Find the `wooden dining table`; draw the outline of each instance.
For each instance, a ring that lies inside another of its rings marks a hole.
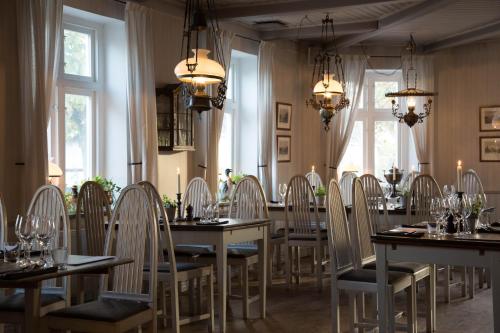
[[[388,293],[387,273],[388,262],[415,262],[431,264],[433,275],[430,280],[435,282],[435,265],[453,265],[490,268],[492,287],[494,332],[500,333],[500,233],[480,233],[465,235],[453,235],[433,236],[425,233],[415,236],[410,235],[404,236],[395,233],[391,235],[385,234],[379,234],[372,236],[372,240],[375,244],[376,252],[377,282],[377,298],[379,318],[379,332],[394,332],[393,320],[389,320],[388,305],[387,299]],[[435,310],[435,285],[431,285],[432,300],[432,306]],[[400,228],[401,231],[418,232],[420,229]],[[435,311],[433,311],[432,325],[435,330],[436,324]]]
[[[108,259],[96,261],[74,266],[68,265],[63,269],[59,269],[55,271],[29,276],[25,276],[21,278],[14,278],[4,279],[0,277],[0,288],[24,289],[25,296],[24,323],[24,331],[28,333],[34,333],[40,331],[39,323],[40,319],[40,310],[41,286],[43,281],[71,275],[88,274],[108,274],[111,269],[116,266],[130,263],[134,260],[127,258],[119,258],[113,257]],[[74,256],[70,255],[67,262],[78,261],[80,256]],[[91,260],[90,255],[85,258]]]
[[[229,244],[256,241],[258,248],[259,278],[260,306],[261,319],[266,317],[266,277],[268,245],[268,228],[270,224],[270,220],[264,219],[228,219],[224,218],[220,221],[227,221],[227,224],[209,225],[200,225],[193,221],[174,221],[169,223],[170,228],[174,244],[199,244],[212,245],[215,247],[217,267],[217,281],[219,294],[218,298],[219,332],[226,332],[226,304],[227,282],[227,249]]]

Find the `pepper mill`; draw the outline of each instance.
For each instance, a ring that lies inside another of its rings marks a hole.
[[[188,221],[192,221],[193,219],[193,206],[190,204],[189,204],[186,209],[186,220]]]

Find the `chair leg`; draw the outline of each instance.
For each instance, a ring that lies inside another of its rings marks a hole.
[[[336,286],[336,282],[332,277],[331,290],[331,318],[332,316],[331,325],[332,325],[331,330],[332,333],[338,333],[340,332],[339,311],[339,291]]]
[[[477,269],[478,271],[478,286],[481,290],[484,286],[485,279],[484,268],[481,267]]]
[[[416,284],[412,276],[412,281],[411,286],[406,289],[407,313],[407,333],[415,333],[417,328],[416,326],[417,316],[416,303],[417,305],[416,298]]]
[[[356,294],[356,300],[355,298],[356,306],[356,310],[357,314],[358,322],[364,322],[367,317],[366,318],[365,305],[365,295],[362,291],[361,293]],[[364,333],[365,331],[363,327],[359,327],[358,329],[358,333]]]
[[[269,241],[268,243],[269,249],[267,267],[267,282],[268,286],[272,286],[272,275],[273,261],[274,247]]]
[[[311,264],[310,269],[312,274],[314,274],[316,272],[315,267],[317,266],[315,266],[317,259],[318,254],[315,248],[311,248]]]
[[[195,311],[195,283],[194,279],[192,279],[187,281],[188,291],[188,307],[189,315],[192,316],[194,315]]]
[[[227,271],[227,295],[230,296],[232,295],[232,278],[231,280],[232,274],[232,267],[229,265],[228,264]]]
[[[76,277],[76,290],[78,291],[77,302],[79,304],[81,304],[85,302],[85,289],[84,276],[80,275]]]
[[[445,266],[444,273],[444,293],[445,301],[446,303],[450,303],[450,266]]]
[[[355,296],[352,292],[348,292],[348,317],[349,331],[350,333],[354,333],[355,331],[356,313],[355,306],[356,308],[355,301]]]
[[[215,331],[214,307],[214,297],[213,276],[213,271],[211,271],[208,277],[207,282],[207,300],[208,312],[210,313],[209,326],[209,332],[211,333]]]
[[[281,271],[281,245],[279,242],[276,246],[276,271],[279,272]]]
[[[180,333],[180,323],[179,325],[180,320],[179,299],[179,294],[178,285],[176,282],[174,285],[170,285],[170,289],[171,309],[171,313],[172,331],[175,333]]]
[[[159,283],[158,291],[159,299],[159,305],[162,315],[162,319],[161,323],[163,329],[167,327],[167,310],[168,312],[167,305],[167,297],[165,288],[165,284],[163,281]]]
[[[286,280],[287,288],[289,288],[291,287],[292,279],[291,268],[292,270],[291,263],[291,262],[293,259],[292,253],[293,255],[292,249],[291,247],[287,245],[286,247],[285,256],[285,264],[286,276]]]
[[[200,277],[196,279],[196,280],[198,296],[197,309],[198,313],[201,314],[203,313],[202,307],[203,297],[202,278]]]
[[[316,272],[317,284],[318,291],[321,292],[322,288],[322,277],[323,273],[322,266],[322,249],[323,249],[322,245],[318,245],[316,248],[315,252],[316,256],[316,263],[315,268]]]
[[[387,312],[388,324],[387,329],[388,327],[388,332],[395,332],[395,328],[394,303],[394,293],[392,289],[392,287],[388,293]]]
[[[243,318],[246,319],[248,318],[249,308],[249,291],[248,270],[248,264],[247,266],[246,264],[241,266],[241,273],[243,281],[242,286],[242,297],[243,305],[242,303],[243,309]]]
[[[433,317],[432,308],[432,285],[431,281],[432,277],[431,273],[429,276],[424,279],[425,285],[425,292],[426,314],[426,332],[428,333],[432,333],[433,330],[432,325],[432,315]]]
[[[301,270],[300,263],[300,248],[298,245],[296,248],[296,268],[296,284],[297,286],[300,285],[300,274]]]
[[[461,267],[460,269],[462,285],[461,292],[462,290],[462,297],[466,297],[467,293],[467,268],[465,267]]]
[[[468,284],[469,294],[469,298],[474,298],[475,294],[475,268],[473,267],[466,267],[465,269],[467,270],[468,278]]]

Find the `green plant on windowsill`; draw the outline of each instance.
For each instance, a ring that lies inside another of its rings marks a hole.
[[[245,174],[238,174],[231,176],[231,180],[233,184],[237,184],[246,176],[248,175]]]
[[[176,208],[177,206],[177,202],[176,204],[175,200],[171,199],[166,195],[163,195],[162,197],[162,201],[165,208]]]
[[[66,192],[64,195],[65,204],[69,215],[72,215],[76,213],[76,205],[74,201],[73,200],[73,196],[71,192]]]
[[[326,196],[326,190],[324,186],[318,186],[315,191],[314,195],[317,197],[321,198]]]

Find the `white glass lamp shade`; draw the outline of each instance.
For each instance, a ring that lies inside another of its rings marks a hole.
[[[63,171],[62,170],[57,164],[50,162],[49,161],[48,169],[48,173],[49,177],[60,177],[63,175]]]
[[[314,87],[313,92],[314,95],[321,95],[327,98],[331,98],[332,96],[339,95],[343,94],[343,89],[341,84],[335,79],[333,74],[324,74],[323,80],[318,81]]]
[[[207,85],[221,82],[225,76],[225,70],[218,62],[210,59],[208,57],[209,50],[203,49],[198,49],[198,59],[196,59],[196,49],[193,49],[194,56],[187,59],[188,64],[193,64],[197,63],[195,70],[192,72],[189,71],[185,59],[177,64],[174,71],[176,76],[181,82]]]

